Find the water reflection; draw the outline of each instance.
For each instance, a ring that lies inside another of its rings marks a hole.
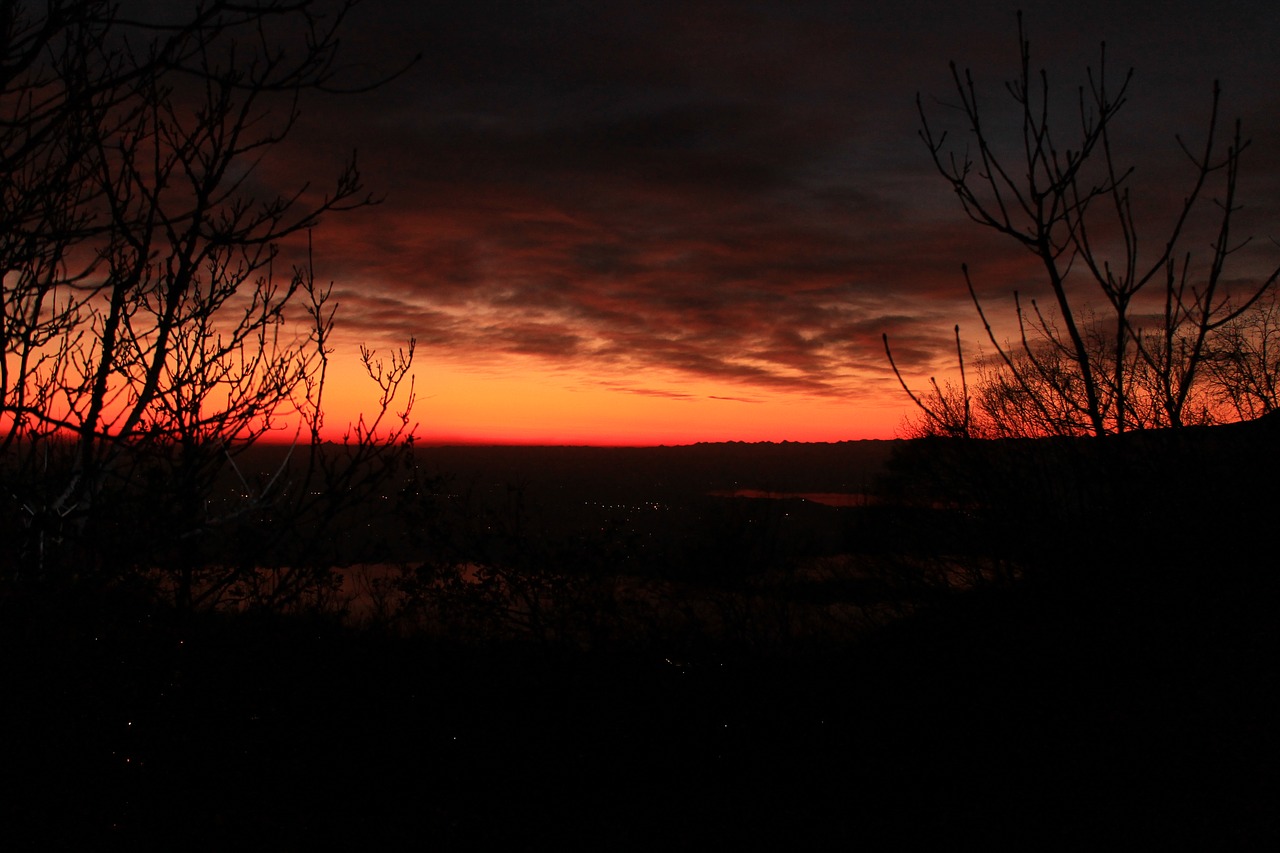
[[[734,489],[732,490],[718,490],[707,493],[714,497],[729,497],[758,499],[793,500],[799,499],[834,507],[858,507],[871,505],[876,501],[873,496],[863,493],[829,492],[779,492],[756,489]]]

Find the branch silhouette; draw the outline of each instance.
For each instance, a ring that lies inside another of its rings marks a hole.
[[[364,186],[355,154],[339,165],[326,189],[309,181],[281,190],[269,161],[293,135],[306,98],[316,93],[360,93],[398,77],[409,65],[361,76],[342,62],[341,37],[355,1],[265,0],[248,5],[221,0],[134,17],[107,0],[67,1],[29,7],[5,3],[0,18],[0,268],[4,280],[0,312],[0,476],[22,510],[3,521],[23,546],[6,559],[5,573],[49,578],[168,571],[173,596],[184,607],[217,600],[242,581],[250,565],[230,558],[218,544],[234,525],[273,516],[256,535],[301,549],[303,519],[334,512],[362,491],[411,434],[413,342],[385,366],[368,353],[364,363],[377,390],[376,411],[351,429],[344,452],[325,455],[320,445],[327,363],[336,309],[329,288],[317,284],[310,236],[325,216],[378,203]],[[302,463],[292,453],[255,489],[235,460],[256,443],[291,427],[310,447]],[[58,520],[59,548],[53,549],[35,516]],[[238,503],[227,503],[218,490],[228,477],[240,485]],[[299,258],[295,246],[305,234],[307,251]],[[294,550],[293,563],[308,563],[303,550]]]
[[[1144,234],[1151,226],[1138,215],[1133,165],[1123,164],[1112,140],[1135,72],[1127,70],[1116,87],[1108,77],[1106,44],[1101,47],[1097,72],[1089,68],[1077,92],[1075,128],[1053,108],[1048,71],[1033,69],[1030,42],[1019,13],[1017,74],[1005,87],[1019,131],[1005,140],[971,72],[950,66],[966,146],[958,147],[948,132],[937,128],[919,95],[920,136],[938,173],[951,187],[968,219],[1005,237],[1034,256],[1051,299],[1045,309],[1033,298],[1028,312],[1015,291],[1016,339],[1007,341],[995,331],[966,264],[962,274],[994,355],[980,364],[972,414],[966,389],[958,406],[936,388],[926,399],[907,392],[924,417],[922,431],[953,435],[1112,435],[1132,430],[1220,422],[1256,411],[1223,402],[1257,394],[1260,347],[1245,334],[1259,329],[1259,319],[1280,276],[1280,263],[1250,280],[1248,273],[1228,272],[1229,262],[1248,242],[1234,238],[1242,153],[1249,147],[1238,121],[1224,146],[1219,141],[1221,88],[1214,82],[1203,144],[1196,148],[1177,137],[1191,167],[1190,186],[1168,227],[1154,240]],[[1194,265],[1192,219],[1216,217],[1207,261]],[[891,368],[907,388],[890,355]]]

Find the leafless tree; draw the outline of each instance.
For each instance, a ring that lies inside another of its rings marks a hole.
[[[1032,70],[1030,46],[1019,15],[1019,64],[1017,76],[1006,85],[1018,131],[1006,140],[970,72],[951,66],[958,113],[968,136],[967,146],[958,149],[933,123],[919,97],[920,134],[940,175],[949,183],[969,219],[1010,239],[1034,256],[1052,300],[1048,307],[1014,294],[1015,340],[1003,339],[994,329],[966,265],[964,277],[992,350],[980,399],[990,423],[1028,435],[1104,435],[1155,427],[1177,427],[1209,419],[1204,385],[1216,344],[1280,279],[1278,266],[1246,287],[1229,287],[1228,264],[1247,242],[1234,236],[1241,157],[1248,146],[1237,121],[1222,144],[1219,86],[1214,84],[1204,141],[1196,148],[1178,139],[1190,163],[1189,187],[1165,231],[1154,238],[1143,230],[1132,188],[1133,168],[1123,165],[1113,143],[1113,128],[1127,101],[1131,70],[1117,84],[1109,78],[1104,44],[1100,65],[1077,90],[1074,125],[1064,133],[1060,114],[1052,107],[1048,73]],[[967,388],[959,405],[948,405],[935,386],[932,394],[913,398],[925,414],[927,428],[951,434],[973,433]],[[1209,207],[1213,221],[1208,258],[1198,259],[1187,249]],[[1014,420],[999,417],[1012,406],[1016,409]],[[891,365],[907,388],[889,352]]]
[[[1280,295],[1274,289],[1249,310],[1218,329],[1212,339],[1208,368],[1213,380],[1213,387],[1222,404],[1227,406],[1242,420],[1254,419],[1280,409]]]
[[[209,0],[133,15],[133,5],[99,0],[48,0],[42,4],[0,4],[0,341],[0,450],[7,493],[39,570],[48,569],[50,540],[70,538],[64,570],[89,571],[109,541],[128,544],[138,561],[162,560],[179,570],[180,597],[190,604],[202,532],[249,507],[317,491],[317,477],[337,478],[337,456],[321,457],[319,447],[325,376],[334,316],[329,289],[316,284],[310,252],[297,249],[325,215],[371,204],[353,155],[326,191],[305,183],[282,192],[272,188],[269,157],[293,132],[307,93],[363,90],[389,79],[351,80],[339,62],[339,35],[355,0]],[[391,423],[412,360],[412,346],[385,365],[366,352],[366,366],[381,388],[380,413],[355,425],[347,440],[347,477],[410,435],[409,402]],[[245,506],[212,510],[208,500],[213,483],[246,447],[291,421],[307,457],[255,488],[244,488]]]

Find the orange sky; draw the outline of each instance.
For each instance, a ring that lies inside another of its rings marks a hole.
[[[194,216],[206,249],[247,241],[239,297],[263,275],[263,292],[291,293],[286,280],[306,260],[337,313],[331,336],[324,433],[329,439],[376,413],[379,390],[362,374],[361,347],[387,355],[415,340],[413,423],[418,441],[642,445],[721,441],[835,441],[898,436],[915,413],[884,353],[884,335],[908,384],[918,392],[955,375],[957,323],[970,367],[992,352],[960,271],[965,263],[998,341],[1018,337],[1012,294],[1031,312],[1049,308],[1043,272],[1027,249],[970,219],[919,135],[923,111],[943,163],[971,163],[975,145],[951,73],[971,74],[988,148],[1018,183],[1028,167],[1022,113],[1007,85],[1020,66],[1017,17],[1005,2],[937,0],[649,0],[644,2],[489,0],[366,0],[339,18],[341,47],[300,83],[286,59],[279,78],[249,101],[251,86],[222,104],[239,134],[205,133],[160,158],[170,132],[155,130],[155,188],[135,172],[134,142],[112,142],[131,201],[157,201],[125,226],[143,268],[161,270],[168,244],[195,245],[171,222]],[[1225,289],[1256,283],[1276,266],[1280,243],[1280,14],[1261,0],[1139,2],[1026,0],[1022,5],[1032,69],[1047,68],[1043,95],[1057,153],[1080,148],[1080,88],[1100,78],[1100,45],[1105,39],[1108,90],[1130,79],[1107,142],[1137,215],[1131,236],[1095,199],[1087,213],[1090,254],[1105,264],[1126,264],[1118,236],[1133,237],[1139,268],[1162,256],[1188,193],[1201,201],[1178,240],[1193,256],[1186,280],[1204,282],[1214,217],[1228,182],[1216,171],[1197,196],[1187,152],[1204,146],[1216,81],[1222,85],[1217,155],[1239,117],[1250,143],[1241,163]],[[121,235],[90,227],[79,251],[90,277],[68,268],[67,293],[92,294]],[[74,424],[92,360],[49,361],[23,379],[65,385]],[[211,109],[212,88],[188,78],[171,96],[173,133]],[[142,46],[178,5],[126,0],[123,26]],[[315,332],[298,298],[292,320],[271,328],[288,351]],[[236,385],[193,354],[154,349],[205,374],[204,391]],[[287,54],[308,36],[282,19],[278,31],[255,33]],[[1088,275],[1078,263],[1066,282],[1078,318],[1087,314]],[[1158,282],[1136,298],[1127,316],[1163,311]],[[979,204],[1021,214],[1011,191],[986,189]],[[231,299],[213,323],[223,335],[248,315]],[[159,374],[124,363],[106,381],[136,383]],[[244,62],[248,46],[231,21],[222,47]],[[105,328],[103,316],[85,308],[70,334]],[[135,361],[165,335],[133,329]],[[221,181],[212,208],[190,202],[207,180]],[[1095,158],[1078,175],[1083,185],[1109,182]],[[175,381],[173,410],[187,412],[184,381]],[[347,181],[354,151],[361,187]],[[154,313],[141,296],[137,323]]]
[[[1015,17],[1006,5],[916,0],[893,4],[830,0],[802,4],[694,2],[532,4],[508,0],[430,4],[370,3],[345,42],[357,59],[383,63],[422,54],[408,74],[369,94],[305,103],[295,139],[263,168],[283,186],[322,182],[346,153],[358,148],[366,184],[385,199],[377,206],[327,218],[315,235],[316,276],[332,281],[339,306],[327,420],[331,432],[371,408],[376,391],[359,380],[358,343],[383,350],[417,339],[415,419],[422,441],[670,445],[698,441],[828,441],[893,437],[911,408],[886,363],[880,335],[889,333],[899,364],[915,388],[952,370],[956,322],[974,355],[981,331],[959,270],[967,262],[1004,335],[1010,332],[1010,293],[1036,294],[1040,283],[1028,256],[968,221],[917,137],[916,93],[962,151],[965,128],[951,125],[949,59],[974,69],[997,139],[1015,145],[1003,86],[1017,65]],[[1202,139],[1213,78],[1222,79],[1224,116],[1241,116],[1255,147],[1245,159],[1240,226],[1262,251],[1280,211],[1278,97],[1280,19],[1267,4],[1170,2],[1153,18],[1133,4],[1084,0],[1076,4],[1023,3],[1034,59],[1050,67],[1063,128],[1076,121],[1073,91],[1107,39],[1109,64],[1138,73],[1113,140],[1124,162],[1134,162],[1139,206],[1157,220],[1175,208],[1189,173],[1176,137]]]
[[[839,441],[858,438],[893,438],[907,409],[900,394],[888,393],[880,401],[857,401],[798,393],[745,394],[736,398],[725,396],[726,388],[709,382],[695,383],[682,376],[651,374],[632,388],[624,377],[609,382],[590,371],[567,371],[514,360],[508,365],[476,369],[463,365],[419,361],[416,375],[419,391],[412,415],[419,440],[428,443],[674,445],[705,441]],[[325,432],[334,439],[357,413],[374,409],[377,391],[340,347],[334,362]]]

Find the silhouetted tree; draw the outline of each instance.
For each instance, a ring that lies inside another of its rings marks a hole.
[[[965,436],[984,429],[1007,435],[1109,435],[1139,429],[1211,422],[1220,396],[1205,385],[1226,378],[1222,368],[1240,361],[1222,346],[1243,355],[1254,343],[1245,333],[1257,331],[1245,314],[1277,283],[1280,266],[1246,286],[1231,283],[1227,264],[1244,245],[1233,233],[1241,158],[1248,145],[1237,121],[1224,145],[1220,143],[1219,86],[1214,84],[1205,140],[1194,150],[1178,139],[1191,164],[1190,186],[1166,231],[1155,238],[1143,233],[1131,187],[1133,168],[1122,165],[1113,145],[1113,126],[1126,103],[1132,70],[1117,85],[1107,76],[1105,44],[1099,68],[1078,91],[1078,126],[1063,131],[1061,117],[1051,108],[1048,73],[1034,70],[1020,15],[1018,75],[1005,86],[1014,107],[1015,136],[1006,142],[996,128],[1008,125],[1003,116],[993,117],[970,72],[950,66],[968,143],[963,149],[950,145],[947,133],[937,131],[918,97],[922,137],[940,174],[950,184],[969,219],[1016,242],[1035,257],[1052,299],[1048,307],[1014,294],[1016,340],[1003,340],[994,330],[966,265],[963,275],[993,351],[980,375],[976,400],[971,401],[967,381],[949,391],[934,384],[925,396],[911,395],[925,416],[925,432]],[[1205,208],[1214,206],[1208,261],[1196,265],[1186,244],[1202,233]],[[904,383],[885,338],[886,353],[905,389]],[[1217,182],[1217,196],[1209,199],[1211,183]],[[1242,387],[1252,381],[1237,371]]]
[[[1273,289],[1246,312],[1218,329],[1212,339],[1212,349],[1207,363],[1214,391],[1222,402],[1242,420],[1257,418],[1280,409],[1280,295]]]
[[[982,97],[971,73],[951,66],[962,146],[951,142],[918,97],[922,139],[936,168],[970,219],[1030,253],[1048,296],[1044,303],[1015,294],[1008,339],[999,333],[966,265],[963,278],[985,332],[986,356],[965,359],[957,326],[958,380],[932,380],[922,393],[909,388],[884,337],[889,365],[916,406],[913,437],[893,461],[893,488],[934,517],[929,526],[943,532],[942,554],[975,581],[1101,579],[1111,593],[1124,581],[1169,583],[1178,575],[1194,584],[1206,571],[1247,570],[1257,557],[1246,538],[1216,535],[1275,508],[1264,487],[1273,423],[1223,424],[1264,414],[1275,405],[1275,296],[1280,267],[1239,253],[1249,241],[1236,236],[1242,154],[1248,146],[1237,121],[1223,140],[1219,87],[1214,85],[1204,139],[1196,148],[1178,140],[1190,164],[1189,187],[1172,209],[1163,197],[1140,201],[1133,169],[1120,159],[1117,128],[1129,93],[1130,71],[1115,85],[1104,51],[1065,115],[1053,107],[1048,73],[1032,70],[1030,45],[1018,17],[1018,74],[1005,86],[1013,110],[1003,115]],[[1165,231],[1152,233],[1163,206]],[[1189,247],[1197,242],[1210,248],[1198,257]],[[1102,587],[1086,581],[1079,588],[1095,592]]]
[[[387,79],[351,80],[338,63],[339,34],[354,0],[217,0],[152,9],[102,0],[52,0],[0,5],[0,318],[0,435],[8,532],[24,545],[4,557],[41,574],[169,568],[179,601],[191,605],[199,571],[218,563],[213,589],[230,589],[244,573],[209,548],[207,532],[253,517],[317,514],[315,496],[350,495],[409,430],[409,405],[389,422],[412,360],[412,346],[384,365],[365,352],[365,364],[381,391],[379,414],[352,427],[344,454],[321,453],[319,433],[334,311],[329,290],[315,281],[310,252],[286,255],[326,214],[371,204],[353,155],[323,193],[307,183],[282,192],[274,188],[268,158],[294,129],[305,92],[362,91]],[[235,464],[236,455],[288,421],[307,450],[252,488]],[[214,483],[229,470],[240,478],[240,503],[213,503]]]

